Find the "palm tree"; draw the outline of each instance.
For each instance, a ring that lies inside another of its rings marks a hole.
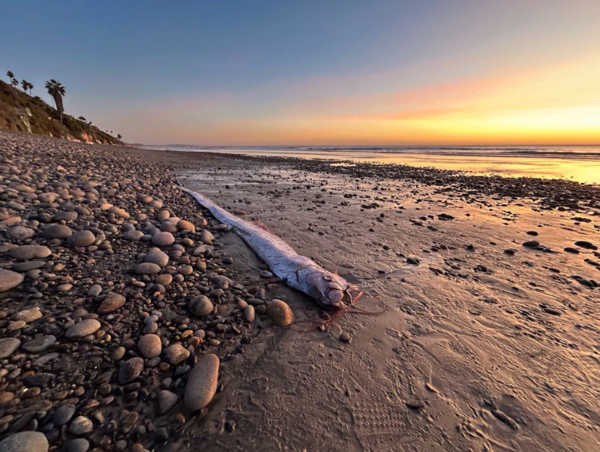
[[[51,79],[50,81],[47,81],[45,86],[49,94],[50,94],[54,101],[56,108],[59,112],[61,121],[62,121],[63,111],[64,113],[63,101],[63,97],[67,93],[63,85],[55,79]]]
[[[19,84],[18,80],[15,78],[14,77],[11,81],[11,84],[15,87],[17,87]]]
[[[21,85],[24,92],[26,93],[29,88],[29,82],[24,79],[21,81]]]
[[[33,84],[28,82],[28,85],[30,97],[32,94],[32,90],[34,87],[34,85]]]
[[[118,134],[117,137],[120,141],[122,139],[122,135],[120,134]]]
[[[14,73],[10,72],[12,71],[7,71],[6,76],[7,74],[7,77],[12,81],[13,78],[14,80]]]

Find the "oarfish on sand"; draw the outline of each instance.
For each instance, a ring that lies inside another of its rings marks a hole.
[[[320,303],[323,307],[338,309],[352,305],[352,297],[350,290],[356,289],[343,278],[322,268],[309,258],[298,254],[285,241],[257,225],[242,219],[228,212],[203,195],[182,187],[178,187],[193,197],[217,219],[223,223],[231,227],[233,231],[243,239],[269,267],[274,274],[289,286],[310,296]]]

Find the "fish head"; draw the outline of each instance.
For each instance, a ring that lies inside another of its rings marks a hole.
[[[317,299],[325,308],[334,309],[341,309],[351,305],[353,300],[350,292],[351,288],[347,281],[338,275],[325,271],[320,274],[315,276],[313,283],[318,295]]]

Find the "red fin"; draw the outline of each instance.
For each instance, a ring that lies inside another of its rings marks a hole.
[[[271,232],[264,223],[263,223],[259,221],[254,221],[255,226],[256,225],[267,232],[271,233]]]

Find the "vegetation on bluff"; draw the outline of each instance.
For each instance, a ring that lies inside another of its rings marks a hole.
[[[65,113],[63,99],[66,94],[66,89],[61,83],[53,79],[49,80],[46,84],[46,88],[55,103],[56,108],[49,105],[38,96],[32,97],[31,93],[34,86],[26,80],[18,81],[12,72],[8,71],[6,75],[11,83],[6,83],[0,80],[0,130],[27,132],[27,128],[19,113],[23,113],[28,108],[31,114],[28,118],[33,133],[91,143],[112,144],[122,144],[120,134],[117,139],[109,133],[101,130],[83,117],[76,118]],[[18,89],[20,83],[23,90]]]

